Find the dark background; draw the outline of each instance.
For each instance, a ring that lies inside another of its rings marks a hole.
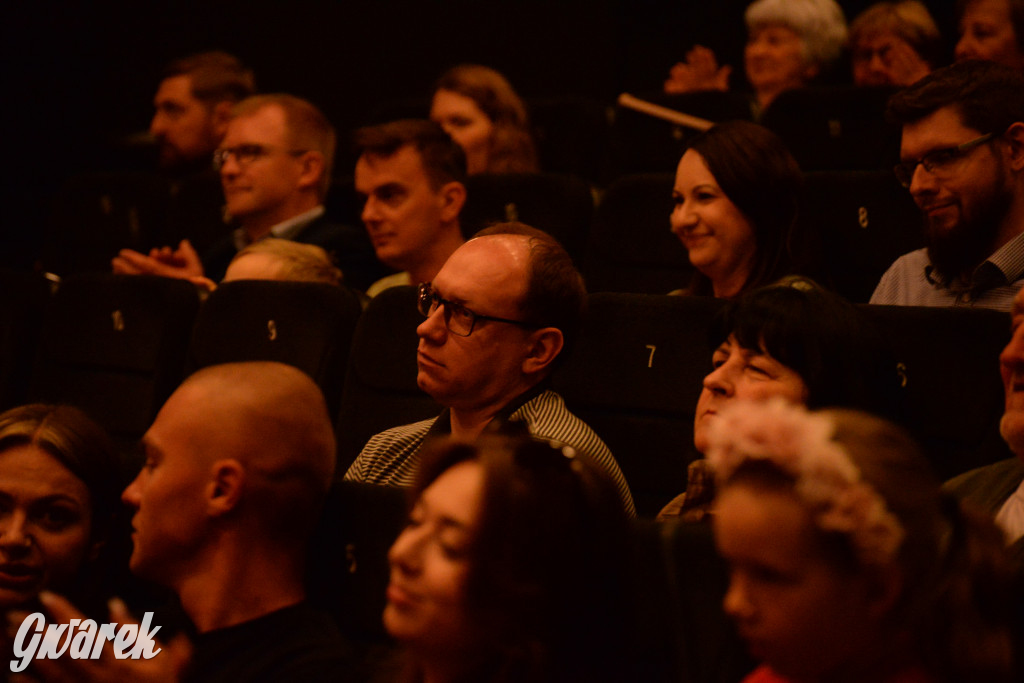
[[[289,2],[100,0],[93,2],[6,3],[2,21],[4,142],[0,250],[20,250],[27,236],[41,229],[51,195],[70,174],[116,166],[115,141],[148,128],[152,99],[163,65],[173,58],[208,49],[223,49],[235,54],[255,70],[258,88],[263,92],[288,91],[318,103],[343,135],[386,102],[427,98],[433,81],[445,68],[461,62],[483,63],[503,71],[526,99],[578,95],[611,103],[619,92],[657,91],[669,68],[696,41],[714,48],[724,61],[738,63],[744,39],[742,16],[746,0],[443,0],[401,1],[293,0]],[[927,2],[947,36],[952,34],[952,1]],[[871,2],[849,0],[841,3],[850,19]]]

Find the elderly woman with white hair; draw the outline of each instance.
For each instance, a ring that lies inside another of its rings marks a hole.
[[[761,112],[782,92],[805,86],[827,69],[840,57],[847,38],[847,26],[842,10],[834,0],[756,0],[747,9],[745,15],[748,37],[744,53],[744,65],[747,78],[754,91],[756,109]],[[664,85],[666,93],[682,93],[703,90],[727,90],[731,66],[719,66],[713,51],[696,44],[688,53],[685,61],[675,65]]]

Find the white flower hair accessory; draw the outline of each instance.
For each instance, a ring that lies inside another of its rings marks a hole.
[[[760,403],[741,402],[720,413],[710,426],[707,455],[719,484],[726,482],[744,461],[754,459],[769,461],[795,479],[795,493],[811,507],[817,525],[823,530],[839,532],[849,536],[859,559],[866,565],[882,566],[892,562],[905,536],[901,523],[888,509],[883,499],[871,485],[862,481],[860,472],[843,448],[833,440],[834,424],[825,415],[813,414],[780,398]]]

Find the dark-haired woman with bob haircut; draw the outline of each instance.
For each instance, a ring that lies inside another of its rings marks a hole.
[[[60,591],[88,604],[99,577],[91,571],[111,529],[116,512],[120,509],[120,480],[116,457],[109,438],[99,426],[77,408],[61,405],[30,404],[0,413],[0,614],[11,609],[26,609],[42,590]]]
[[[694,447],[699,454],[707,453],[709,429],[727,407],[741,401],[761,402],[776,398],[813,408],[834,407],[854,408],[884,415],[894,415],[898,383],[895,363],[889,356],[883,338],[865,313],[839,296],[821,288],[808,279],[792,277],[748,293],[724,306],[716,315],[708,332],[712,349],[711,370],[704,380],[694,419]],[[659,520],[681,516],[693,520],[702,518],[709,509],[715,493],[704,458],[689,465],[687,492],[678,496],[659,513]]]
[[[799,167],[780,138],[764,127],[749,122],[733,121],[717,125],[694,138],[678,164],[673,194],[672,229],[688,252],[689,260],[696,270],[690,285],[680,293],[730,298],[794,273],[806,257],[807,243],[796,231],[803,180]]]
[[[486,434],[473,444],[439,440],[424,457],[411,498],[409,521],[389,552],[391,575],[383,621],[389,633],[405,648],[406,680],[436,683],[603,681],[627,681],[620,652],[624,638],[623,564],[626,554],[628,526],[616,488],[585,455],[547,441]]]

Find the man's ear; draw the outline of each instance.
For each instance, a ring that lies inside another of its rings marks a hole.
[[[524,374],[535,374],[548,368],[563,349],[564,339],[562,332],[556,327],[545,327],[530,333],[528,352],[522,363],[522,370]]]
[[[297,182],[297,187],[304,189],[310,187],[318,187],[325,171],[324,157],[320,152],[311,150],[304,153],[299,160],[301,164],[301,172]]]
[[[228,512],[236,507],[243,491],[245,482],[245,469],[239,461],[232,459],[216,461],[211,468],[211,478],[206,487],[206,501],[209,512],[213,516],[218,516]]]
[[[212,110],[211,118],[214,131],[218,138],[222,138],[226,132],[227,125],[231,118],[231,111],[234,103],[224,100],[215,104]]]
[[[442,201],[442,220],[446,222],[451,222],[457,220],[466,200],[467,194],[465,186],[461,183],[456,181],[451,181],[443,186],[439,194]]]
[[[1003,137],[1007,142],[1008,156],[1010,165],[1013,170],[1018,171],[1024,170],[1024,123],[1020,122],[1015,122],[1008,127]]]

